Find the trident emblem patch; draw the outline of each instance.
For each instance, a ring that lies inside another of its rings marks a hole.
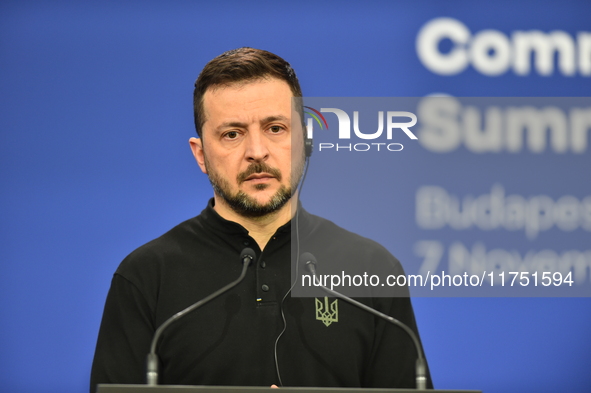
[[[334,322],[338,322],[338,299],[336,299],[331,303],[329,304],[328,297],[324,297],[324,303],[317,298],[315,298],[316,310],[316,319],[321,321],[328,327]]]

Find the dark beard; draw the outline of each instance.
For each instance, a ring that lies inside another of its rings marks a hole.
[[[288,188],[283,184],[267,204],[260,204],[253,198],[242,191],[240,191],[233,195],[228,194],[219,184],[214,183],[214,182],[210,176],[210,181],[216,193],[238,214],[244,217],[253,218],[263,217],[279,210],[289,201],[292,196],[291,188]]]
[[[269,202],[265,204],[261,204],[253,198],[242,191],[232,194],[230,190],[230,186],[227,181],[208,170],[208,176],[215,193],[219,196],[238,214],[244,217],[253,218],[263,217],[275,212],[282,208],[292,197],[292,187],[281,186],[273,196]],[[237,176],[238,185],[244,182],[246,178],[252,174],[265,172],[271,174],[279,181],[281,181],[281,173],[277,170],[268,166],[263,163],[253,163],[243,172]],[[263,190],[268,187],[266,184],[260,184],[254,187],[258,190]]]

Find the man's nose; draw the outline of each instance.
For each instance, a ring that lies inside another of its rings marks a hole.
[[[267,159],[269,155],[268,143],[269,141],[265,137],[262,132],[255,131],[250,133],[247,138],[245,157],[248,161],[263,161]]]

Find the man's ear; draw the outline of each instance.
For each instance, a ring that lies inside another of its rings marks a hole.
[[[193,137],[189,139],[189,143],[193,154],[199,166],[203,173],[207,174],[207,170],[206,168],[203,147],[203,142],[201,138]]]

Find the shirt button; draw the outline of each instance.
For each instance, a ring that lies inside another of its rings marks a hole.
[[[261,288],[264,292],[270,291],[269,290],[269,286],[265,284],[263,284]]]
[[[260,266],[261,268],[265,268],[266,267],[266,263],[265,261],[261,261]]]

